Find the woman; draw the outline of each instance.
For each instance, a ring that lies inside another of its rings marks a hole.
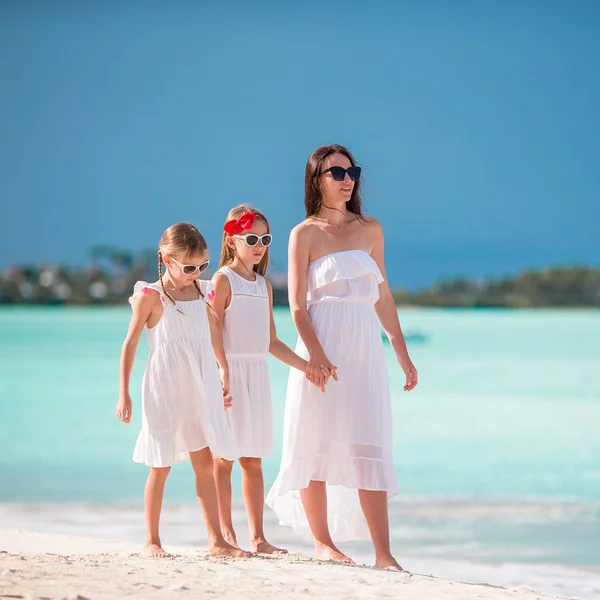
[[[405,391],[412,390],[417,384],[417,372],[409,357],[393,299],[385,276],[383,235],[380,223],[361,214],[360,169],[347,149],[338,145],[320,147],[308,159],[305,176],[306,219],[291,231],[289,246],[289,296],[291,312],[299,334],[296,352],[308,361],[306,380],[300,372],[291,371],[288,384],[281,469],[267,500],[282,522],[298,530],[309,528],[314,538],[317,558],[352,563],[351,559],[338,550],[332,539],[356,539],[370,535],[374,545],[377,567],[402,570],[390,551],[387,499],[398,492],[392,456],[391,403],[384,352],[380,332],[380,323],[389,338],[406,378]],[[326,383],[324,372],[333,375],[323,394],[318,388]]]

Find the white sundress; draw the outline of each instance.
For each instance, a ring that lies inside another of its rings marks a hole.
[[[397,478],[393,463],[391,405],[390,392],[380,326],[374,305],[379,299],[379,284],[384,280],[375,261],[366,251],[351,250],[328,255],[310,263],[308,273],[308,311],[316,334],[329,360],[338,367],[339,382],[329,379],[325,393],[306,380],[304,374],[292,369],[289,376],[286,400],[282,457],[280,471],[266,501],[277,515],[281,524],[291,526],[295,531],[309,533],[308,523],[299,494],[312,480],[327,481],[328,521],[331,534],[336,541],[369,538],[367,524],[359,504],[358,489],[386,491],[388,498],[397,493]],[[300,337],[295,351],[306,360],[309,355]]]
[[[244,457],[265,458],[271,457],[273,452],[273,431],[270,380],[267,360],[270,343],[270,308],[266,280],[257,273],[255,282],[247,280],[226,266],[218,270],[228,278],[231,290],[231,301],[225,311],[223,329],[223,343],[229,369],[229,391],[232,398],[232,405],[226,412],[228,422],[233,432],[240,456]]]
[[[218,368],[211,343],[206,303],[203,298],[191,301],[178,301],[176,305],[164,296],[160,284],[140,281],[135,284],[130,303],[139,294],[148,292],[146,288],[159,292],[163,308],[163,315],[155,326],[146,330],[150,351],[142,385],[142,428],[135,447],[133,460],[154,467],[166,467],[188,459],[190,452],[209,447],[214,457],[233,460],[239,457],[234,439],[227,424]],[[199,281],[202,291],[205,296],[210,282]],[[186,313],[180,315],[177,308]]]

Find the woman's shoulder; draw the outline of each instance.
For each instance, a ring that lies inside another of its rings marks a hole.
[[[382,226],[380,221],[372,217],[364,215],[361,215],[360,218],[361,219],[363,224],[368,227],[371,228],[381,230]]]
[[[292,230],[292,232],[302,232],[311,230],[315,225],[315,224],[314,220],[309,217],[304,220],[295,226]]]
[[[362,226],[366,231],[367,236],[369,239],[370,243],[375,244],[382,241],[383,237],[383,229],[382,225],[380,221],[372,217],[366,216],[361,216],[360,221]]]
[[[295,238],[298,240],[306,241],[319,233],[320,229],[314,220],[309,217],[297,225],[292,229],[290,234],[290,238]]]

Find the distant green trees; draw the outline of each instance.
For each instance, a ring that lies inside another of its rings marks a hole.
[[[113,246],[94,246],[89,253],[89,264],[79,267],[44,265],[27,265],[9,268],[0,274],[0,304],[117,304],[126,302],[137,280],[155,281],[158,277],[157,252],[150,250],[134,253]],[[428,288],[417,292],[395,291],[394,298],[397,304],[439,307],[508,307],[512,308],[565,307],[600,307],[600,267],[575,266],[527,271],[514,276],[481,281],[462,277],[443,280]],[[270,277],[274,290],[274,303],[280,305],[287,304],[286,275],[274,273]]]
[[[9,268],[0,274],[0,303],[9,304],[71,304],[75,305],[96,304],[113,304],[125,302],[132,291],[134,283],[140,279],[157,280],[157,252],[147,251],[136,254],[118,248],[107,246],[94,246],[89,253],[90,263],[82,267],[72,267],[48,265],[28,265]]]
[[[517,308],[568,307],[600,307],[600,268],[581,266],[579,267],[561,267],[539,270],[530,270],[511,277],[481,281],[465,278],[446,279],[427,289],[411,294],[398,290],[394,295],[397,304],[410,304],[426,306],[451,307],[504,307]]]

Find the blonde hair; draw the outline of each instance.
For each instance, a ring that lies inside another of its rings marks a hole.
[[[225,223],[231,220],[240,218],[246,212],[253,214],[267,226],[267,233],[271,233],[269,222],[265,216],[261,212],[247,204],[241,204],[229,210]],[[218,268],[231,264],[235,258],[234,250],[227,243],[229,236],[224,230],[222,239],[221,256]],[[260,262],[253,266],[253,270],[260,275],[265,276],[268,268],[269,258],[269,247],[267,247],[264,255]]]
[[[178,259],[186,256],[199,255],[207,251],[207,243],[196,227],[189,223],[178,223],[169,227],[163,234],[159,242],[158,255],[158,271],[160,284],[164,295],[176,306],[176,302],[172,297],[165,289],[163,281],[162,263],[165,255]],[[194,283],[200,297],[205,298],[196,279]]]

